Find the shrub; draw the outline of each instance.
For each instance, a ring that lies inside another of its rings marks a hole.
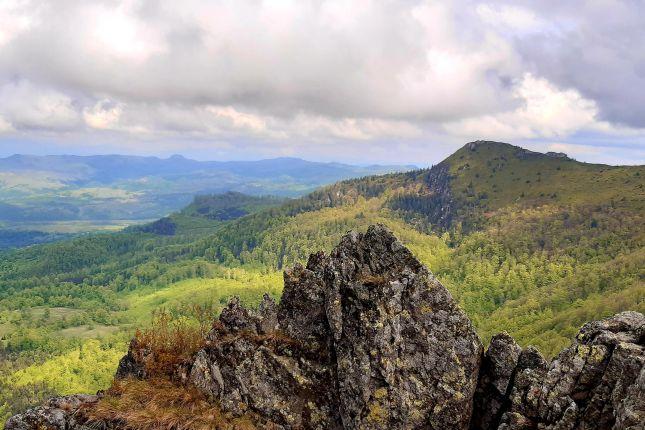
[[[210,327],[202,317],[196,321],[185,316],[173,317],[171,313],[163,309],[154,313],[151,326],[144,330],[137,330],[135,337],[136,353],[140,356],[144,363],[147,375],[173,375],[178,367],[191,362],[194,354],[204,346],[206,333]]]

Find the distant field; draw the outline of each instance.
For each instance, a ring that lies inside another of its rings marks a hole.
[[[19,222],[8,222],[3,224],[0,228],[11,229],[23,231],[38,231],[48,233],[60,233],[75,234],[88,232],[109,231],[116,231],[131,225],[142,224],[152,221],[154,219],[128,219],[124,220],[85,220],[63,221]]]
[[[114,333],[118,331],[118,327],[114,326],[98,325],[90,325],[86,324],[80,326],[72,327],[60,330],[57,333],[67,338],[92,339],[90,338],[96,339],[104,337]]]

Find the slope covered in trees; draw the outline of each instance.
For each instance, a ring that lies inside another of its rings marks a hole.
[[[320,249],[329,250],[349,228],[363,230],[373,223],[385,223],[439,278],[469,315],[485,342],[498,330],[507,330],[521,345],[534,344],[549,356],[565,347],[582,323],[626,310],[645,311],[644,262],[645,168],[584,164],[556,154],[538,154],[504,143],[478,142],[468,144],[434,168],[343,181],[278,205],[274,201],[250,202],[241,195],[224,196],[204,210],[202,199],[168,219],[178,228],[170,235],[164,230],[130,229],[120,233],[94,235],[7,253],[0,260],[0,333],[6,361],[3,383],[42,393],[46,388],[65,392],[63,382],[34,376],[51,372],[56,363],[74,363],[69,351],[97,351],[91,339],[99,338],[102,351],[123,351],[123,343],[135,327],[149,322],[150,312],[163,306],[177,317],[198,321],[203,312],[217,314],[230,294],[239,294],[246,303],[257,303],[263,291],[280,296],[280,270]],[[101,378],[85,373],[80,366],[74,392],[99,388]],[[14,413],[29,393],[19,399],[3,399]]]

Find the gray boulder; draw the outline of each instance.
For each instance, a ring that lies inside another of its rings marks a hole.
[[[101,425],[90,426],[86,424],[86,420],[83,414],[84,410],[93,406],[99,400],[99,396],[89,395],[70,395],[72,396],[56,397],[51,399],[44,405],[30,409],[23,413],[9,418],[5,425],[5,430],[85,430],[107,428]]]

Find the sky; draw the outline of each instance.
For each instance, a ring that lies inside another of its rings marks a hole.
[[[562,151],[581,161],[615,164],[645,164],[645,2],[640,0],[440,1],[388,0],[292,1],[233,0],[229,1],[163,0],[0,0],[0,157],[14,154],[92,154],[115,153],[166,156],[177,153],[197,159],[256,159],[287,156],[326,161],[428,165],[439,161],[469,141],[481,139],[503,141],[539,151]]]

